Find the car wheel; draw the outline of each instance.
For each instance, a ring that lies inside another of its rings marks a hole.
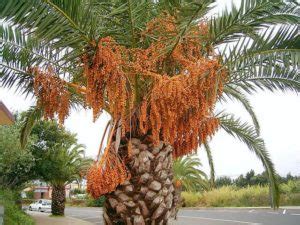
[[[39,209],[38,207],[38,212],[42,212],[40,207]]]
[[[32,209],[30,205],[29,207],[29,211],[32,211]]]

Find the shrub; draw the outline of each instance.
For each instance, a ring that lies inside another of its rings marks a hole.
[[[269,187],[252,186],[250,187],[237,189],[236,187],[230,186],[226,186],[219,189],[215,189],[209,192],[203,193],[203,197],[202,202],[205,206],[212,207],[222,207],[229,206],[233,207],[248,206],[269,206]]]
[[[86,203],[88,207],[103,207],[105,200],[105,196],[102,196],[96,199],[94,199],[90,197],[89,196]]]
[[[182,192],[182,197],[184,200],[183,206],[188,207],[245,207],[266,206],[270,206],[269,186],[251,186],[243,188],[239,188],[235,186],[222,186],[224,187],[201,193]],[[300,195],[299,182],[293,181],[281,186],[282,193],[280,200],[280,205],[287,205],[300,206]]]
[[[86,194],[86,191],[83,189],[76,188],[70,191],[71,196],[72,195],[82,194]]]
[[[86,206],[87,204],[87,200],[83,199],[70,199],[72,200],[68,200],[66,204],[70,206]]]
[[[7,225],[34,225],[35,223],[33,219],[22,211],[19,206],[15,205],[16,196],[13,192],[0,190],[0,204],[3,204],[5,209],[4,216],[4,224]]]
[[[280,200],[280,204],[286,206],[300,206],[300,193],[295,193],[291,194],[285,194],[281,195]]]
[[[22,205],[29,205],[37,200],[33,199],[22,199]]]
[[[182,198],[182,206],[185,207],[191,207],[198,206],[202,196],[200,193],[190,192],[182,192],[181,196]]]
[[[25,192],[26,196],[26,199],[34,199],[34,191],[32,190],[28,191]]]
[[[289,194],[296,193],[300,193],[300,180],[290,180],[285,184],[280,185],[280,189],[282,193]]]

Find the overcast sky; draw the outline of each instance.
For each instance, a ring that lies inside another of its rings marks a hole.
[[[290,172],[294,175],[300,175],[300,96],[290,92],[278,92],[274,93],[266,92],[260,92],[249,97],[257,114],[261,127],[261,135],[264,138],[272,159],[279,174],[284,175]],[[211,145],[215,163],[216,175],[219,176],[225,175],[235,177],[252,169],[258,172],[262,172],[263,168],[259,160],[249,151],[245,145],[220,130],[213,138]],[[104,113],[94,124],[92,121],[92,114],[90,110],[82,110],[80,111],[73,111],[65,123],[67,129],[77,134],[79,142],[86,145],[86,154],[94,157],[97,153],[101,137],[105,126],[110,117]],[[26,110],[36,101],[33,99],[26,99],[22,96],[7,89],[0,88],[0,98],[11,111],[21,111]],[[233,113],[238,117],[242,118],[246,121],[250,121],[249,117],[242,107],[237,102],[224,105],[218,105],[217,107],[221,108]],[[198,154],[204,166],[204,170],[208,172],[207,160],[203,151],[199,150]]]

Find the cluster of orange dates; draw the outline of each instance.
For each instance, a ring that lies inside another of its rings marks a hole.
[[[102,195],[114,191],[118,185],[123,183],[130,178],[130,174],[127,169],[124,162],[118,157],[114,151],[108,151],[103,164],[95,163],[89,170],[87,176],[87,191],[93,196],[91,197],[97,198]]]
[[[82,57],[84,70],[83,74],[86,80],[85,89],[86,103],[93,111],[95,120],[102,110],[109,111],[114,121],[121,121],[122,131],[122,136],[134,130],[134,134],[146,134],[151,135],[154,143],[164,141],[174,146],[174,157],[179,157],[196,151],[197,147],[216,131],[220,123],[213,115],[214,106],[218,97],[221,93],[227,73],[222,67],[209,42],[209,33],[207,25],[203,22],[191,29],[182,37],[177,29],[175,18],[169,15],[162,15],[149,22],[144,32],[142,32],[140,42],[151,43],[146,47],[141,48],[133,47],[127,47],[120,45],[111,37],[106,37],[92,44],[95,50],[93,55],[88,53]],[[111,154],[106,154],[105,163],[100,166],[94,166],[89,173],[89,189],[94,196],[112,191],[118,185],[128,178],[124,164]],[[68,107],[66,102],[69,98],[63,83],[57,82],[57,80],[39,72],[45,79],[37,76],[35,83],[35,90],[41,104],[49,111],[46,115],[53,118],[55,110],[61,119],[67,115]]]
[[[58,77],[53,76],[54,72],[52,68],[48,67],[46,71],[43,71],[37,68],[32,68],[31,71],[35,76],[34,85],[34,90],[35,94],[38,98],[38,102],[37,105],[43,109],[45,118],[53,119],[56,113],[58,114],[58,118],[61,124],[69,114],[70,94],[66,86],[64,81]]]

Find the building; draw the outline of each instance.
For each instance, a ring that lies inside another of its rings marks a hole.
[[[0,125],[9,125],[13,124],[14,120],[14,116],[12,114],[7,108],[1,100],[0,103]]]
[[[44,182],[37,180],[38,181],[34,181],[33,191],[34,193],[34,199],[51,199],[52,197],[52,190],[51,186],[50,186],[45,182]],[[71,185],[67,185],[65,186],[66,198],[69,198],[70,196]]]
[[[80,182],[74,181],[71,183],[70,184],[70,189],[72,190],[77,189],[84,190],[84,192],[87,188],[87,180],[85,179],[81,179],[83,180],[78,181]]]

